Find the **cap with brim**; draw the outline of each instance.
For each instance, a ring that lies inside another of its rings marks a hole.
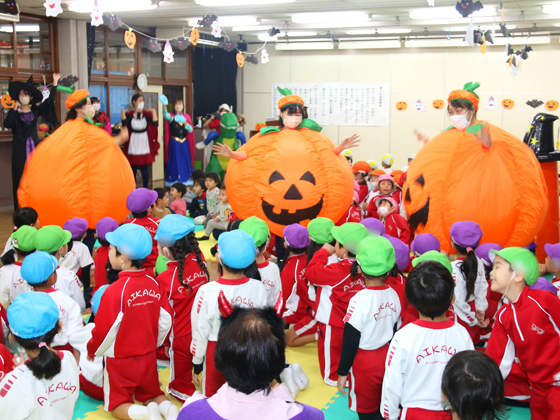
[[[410,251],[408,245],[403,242],[399,239],[388,235],[383,235],[386,239],[390,241],[395,251],[395,257],[398,268],[400,271],[404,271],[407,268],[410,261]]]
[[[39,338],[54,329],[59,319],[59,313],[58,306],[49,294],[45,293],[28,291],[22,293],[17,296],[7,310],[7,317],[11,332],[16,336],[24,339]]]
[[[391,154],[387,154],[383,156],[382,161],[385,165],[390,166],[394,163],[394,160]]]
[[[85,219],[81,218],[74,218],[69,220],[64,224],[63,229],[69,231],[72,235],[72,239],[82,238],[87,231],[88,227],[88,223]]]
[[[163,217],[160,221],[154,239],[164,246],[169,247],[174,245],[176,241],[186,236],[195,230],[195,225],[192,219],[186,217],[178,214],[171,214]]]
[[[490,250],[489,256],[493,264],[496,256],[499,256],[505,260],[510,264],[513,271],[524,277],[526,283],[529,285],[535,284],[540,274],[539,269],[538,262],[534,254],[530,251],[526,249],[517,247],[512,247],[501,250]]]
[[[112,232],[118,228],[118,222],[110,217],[104,217],[98,221],[96,226],[96,230],[98,238],[102,240],[106,240],[106,233]]]
[[[498,244],[492,243],[485,243],[476,248],[475,253],[476,255],[482,262],[486,267],[492,267],[492,261],[489,256],[489,252],[493,249],[496,250],[500,250],[504,249]]]
[[[35,250],[35,238],[37,231],[37,229],[31,226],[23,225],[11,235],[11,246],[15,249],[19,250],[23,252],[29,252]]]
[[[362,271],[366,274],[372,276],[381,276],[391,271],[395,264],[395,252],[393,246],[389,240],[383,237],[380,236],[376,237],[366,237],[359,243],[356,258]]]
[[[112,232],[107,233],[106,239],[111,245],[115,246],[118,251],[127,258],[131,260],[136,260],[145,259],[152,251],[152,238],[149,232],[144,227],[130,223],[121,226]]]
[[[397,207],[398,205],[398,204],[395,199],[389,196],[378,196],[375,202],[377,207],[379,208],[381,201],[385,200],[390,202],[393,207]]]
[[[331,229],[331,232],[335,240],[350,252],[354,254],[356,253],[358,248],[358,244],[365,238],[369,235],[368,231],[366,227],[358,223],[349,222],[344,224],[341,226],[336,226]]]
[[[87,99],[90,95],[88,91],[84,89],[80,89],[75,91],[71,94],[68,97],[65,103],[65,105],[67,109],[71,109],[77,105],[79,103],[85,99]]]
[[[556,244],[552,244],[546,243],[544,249],[545,247],[545,251],[549,258],[554,259],[559,259],[560,261],[560,243]]]
[[[352,172],[355,173],[359,173],[363,175],[364,175],[368,174],[371,170],[371,166],[365,161],[358,161],[353,164],[352,168]]]
[[[374,175],[379,177],[383,175],[386,175],[386,172],[381,169],[376,169],[369,173],[370,176]]]
[[[96,315],[99,308],[100,302],[102,297],[109,285],[103,285],[94,293],[91,302],[91,306],[93,314]]]
[[[439,263],[443,265],[452,275],[453,271],[452,266],[448,258],[444,255],[439,252],[435,251],[428,251],[421,256],[412,260],[413,267],[417,267],[421,263],[425,261],[434,261]]]
[[[379,219],[373,218],[367,218],[358,223],[360,223],[361,224],[367,228],[369,233],[370,234],[380,236],[378,235],[383,235],[386,233],[385,226]]]
[[[479,225],[472,221],[460,221],[453,224],[450,229],[450,235],[453,242],[458,245],[465,248],[469,247],[473,248],[478,246],[483,235],[482,231]]]
[[[434,251],[441,252],[441,245],[439,240],[433,235],[429,233],[418,234],[414,239],[411,244],[411,250],[414,255],[420,256],[429,251]]]
[[[19,81],[14,81],[9,83],[8,92],[11,98],[15,101],[19,101],[19,95],[21,90],[24,90],[30,93],[32,97],[32,103],[36,104],[42,102],[43,98],[42,94],[37,88],[33,86],[33,76],[30,76],[27,82]]]
[[[319,217],[310,221],[307,228],[310,238],[317,244],[324,244],[333,242],[334,239],[332,235],[331,230],[335,225],[333,221],[327,218]]]
[[[68,243],[72,240],[72,236],[71,232],[64,230],[60,227],[55,225],[48,225],[50,226],[45,226],[38,230],[35,236],[35,249],[39,251],[43,251],[48,253],[52,253],[57,251],[64,245]]]
[[[383,181],[390,181],[393,185],[394,187],[395,182],[393,177],[389,174],[383,174],[385,175],[380,175],[378,179],[378,183],[380,183]]]
[[[292,224],[285,227],[283,232],[283,236],[286,243],[289,247],[296,249],[301,249],[307,247],[309,244],[309,234],[307,228],[299,224]]]
[[[244,269],[251,265],[255,259],[256,253],[256,249],[254,240],[249,234],[242,230],[237,229],[233,231],[222,233],[218,239],[218,254],[222,263],[231,268],[236,269]]]
[[[262,246],[268,239],[270,233],[267,224],[262,220],[255,216],[253,216],[239,223],[239,228],[247,233],[254,239],[256,247]]]
[[[223,104],[219,106],[221,107],[218,108],[219,112],[221,109],[225,109],[227,112],[231,112],[231,107],[226,103]]]
[[[378,168],[378,164],[376,160],[370,160],[366,162],[370,165],[371,170],[376,170]]]
[[[39,284],[47,281],[52,274],[56,271],[58,264],[58,260],[48,252],[38,251],[27,256],[24,260],[21,267],[21,276],[26,282],[32,285]]]
[[[157,201],[158,197],[158,192],[144,188],[138,188],[130,193],[127,198],[127,207],[131,212],[136,213],[140,213],[146,211]]]

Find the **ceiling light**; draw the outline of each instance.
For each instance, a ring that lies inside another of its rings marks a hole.
[[[278,37],[278,35],[272,37],[267,34],[269,33],[258,34],[258,38],[260,41],[269,42],[276,41]]]
[[[463,27],[453,27],[449,30],[452,32],[466,32],[469,28],[465,26]],[[480,29],[478,26],[474,29],[479,29],[485,32],[489,30],[492,30],[492,27],[481,26]],[[510,29],[515,29],[516,27],[515,25],[511,25],[507,24],[507,28]],[[499,26],[496,26],[496,34],[500,33],[500,30]]]
[[[195,3],[202,6],[216,7],[223,6],[230,6],[253,5],[262,5],[264,0],[195,0]],[[295,0],[266,0],[266,4],[281,3],[289,3],[297,1]]]
[[[327,50],[334,49],[334,43],[329,41],[330,42],[303,42],[281,43],[275,43],[275,50]]]
[[[435,6],[435,0],[427,0],[428,5],[432,7]]]
[[[272,26],[268,26],[262,25],[264,26],[258,25],[255,25],[251,26],[233,26],[232,29],[233,32],[238,32],[255,31],[259,31],[268,30],[272,28]]]
[[[212,41],[203,39],[199,39],[198,42],[198,44],[210,45],[214,46],[218,46],[219,44],[220,43],[216,41]]]
[[[291,37],[306,36],[316,36],[317,34],[317,32],[307,31],[289,31],[288,33],[287,31],[287,36]]]
[[[235,26],[258,25],[258,22],[256,18],[252,16],[219,16],[217,20],[220,26],[225,27]]]
[[[460,18],[461,16],[455,8],[456,7],[436,7],[432,8],[423,8],[412,11],[409,15],[411,19],[445,19]],[[480,10],[473,13],[473,17],[490,16],[495,16],[497,9],[494,7],[485,7]]]
[[[16,24],[16,32],[39,32],[41,27],[37,24]],[[0,32],[11,33],[13,33],[13,26],[11,25],[3,25],[1,26],[0,27]]]
[[[397,40],[377,41],[345,41],[341,40],[339,43],[339,49],[343,50],[346,49],[382,49],[401,48],[401,41]]]
[[[413,31],[411,29],[399,28],[380,28],[378,29],[373,28],[369,29],[348,30],[344,32],[349,35],[361,35],[382,34],[400,34],[409,33]]]
[[[292,15],[292,22],[305,24],[306,23],[329,23],[358,22],[364,22],[370,20],[368,13],[356,12],[325,12],[323,13],[304,13]]]
[[[97,0],[99,9],[105,12],[113,12],[132,11],[154,9],[158,7],[157,5],[153,4],[151,0],[134,0],[133,2],[129,0]],[[68,10],[72,12],[81,13],[91,13],[94,5],[94,0],[79,0],[68,4]]]
[[[560,4],[550,4],[548,5],[544,5],[542,9],[544,14],[556,14],[560,13]]]

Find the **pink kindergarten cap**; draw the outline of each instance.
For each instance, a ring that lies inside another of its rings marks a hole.
[[[378,184],[385,180],[391,181],[393,184],[394,186],[394,180],[392,176],[388,174],[384,174],[384,175],[379,176],[378,180]]]

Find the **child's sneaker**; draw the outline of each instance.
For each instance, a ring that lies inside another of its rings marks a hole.
[[[179,410],[176,405],[172,405],[169,409],[167,415],[165,416],[165,420],[177,420],[179,412]]]
[[[148,415],[148,419],[151,420],[163,420],[160,414],[158,404],[155,402],[151,402],[147,407]]]
[[[300,391],[307,389],[309,385],[309,379],[303,370],[301,366],[297,363],[292,363],[289,367],[293,372],[293,376],[296,383]]]
[[[294,376],[294,371],[288,367],[284,369],[284,370],[280,375],[281,381],[285,384],[292,395],[294,399],[296,399],[299,389],[299,388],[295,381]]]

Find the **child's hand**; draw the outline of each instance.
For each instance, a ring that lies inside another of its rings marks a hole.
[[[219,222],[219,217],[215,217],[212,219],[216,222]]]
[[[477,310],[476,313],[476,318],[480,321],[484,321],[485,317],[485,313],[483,311],[479,310]]]
[[[201,386],[201,382],[199,376],[200,375],[195,374],[193,370],[192,376],[192,380],[193,384]]]
[[[344,149],[348,149],[353,147],[357,147],[360,141],[361,141],[360,136],[361,135],[355,134],[343,140],[340,144],[343,150]]]
[[[20,350],[19,353],[19,355],[15,355],[13,358],[13,367],[14,369],[19,366],[23,365],[26,361],[27,358],[25,354]]]
[[[479,320],[476,325],[483,329],[487,328],[490,322],[490,320],[491,319],[487,318],[483,320]]]
[[[94,362],[94,358],[92,358],[88,356],[87,355],[86,359],[91,362]]]
[[[333,246],[328,243],[327,243],[323,245],[322,249],[324,249],[328,251],[330,255],[334,254],[335,253],[335,249],[334,246]]]
[[[338,376],[337,384],[339,392],[343,395],[347,395],[347,393],[344,389],[346,383],[347,377],[347,375],[343,375],[345,376]]]
[[[218,217],[218,213],[213,213],[212,216],[213,219],[216,219]]]

